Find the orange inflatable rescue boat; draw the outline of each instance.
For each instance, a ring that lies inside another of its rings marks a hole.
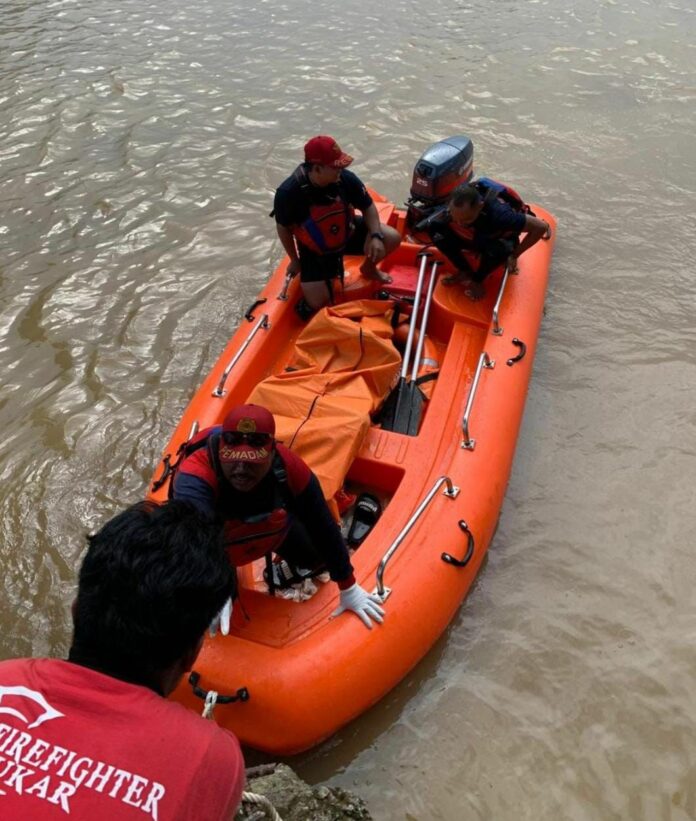
[[[299,281],[286,279],[287,258],[281,262],[189,405],[164,452],[149,495],[158,501],[167,499],[172,466],[185,443],[198,431],[221,422],[231,407],[251,401],[268,406],[277,420],[277,438],[298,452],[312,467],[338,517],[345,494],[368,493],[380,503],[383,512],[351,558],[359,585],[382,596],[385,621],[369,630],[352,613],[330,618],[339,601],[336,584],[318,584],[313,596],[301,601],[270,595],[263,579],[264,559],[239,569],[239,601],[235,603],[230,636],[207,637],[195,667],[174,692],[174,698],[200,712],[206,693],[217,693],[214,717],[249,746],[274,754],[293,754],[317,744],[381,699],[426,654],[454,616],[477,574],[496,526],[510,472],[538,336],[555,233],[555,218],[536,204],[533,211],[551,225],[551,237],[537,243],[520,257],[518,274],[500,269],[487,277],[485,297],[473,302],[460,285],[444,286],[440,277],[453,269],[433,248],[423,248],[416,224],[443,192],[426,187],[441,184],[448,190],[471,175],[471,143],[461,136],[432,145],[417,164],[407,212],[371,191],[382,221],[400,231],[404,241],[380,266],[393,280],[386,286],[360,277],[360,257],[345,257],[345,286],[336,293],[336,304],[304,323],[293,310],[300,297]],[[410,342],[397,327],[414,311],[416,315]],[[353,510],[344,512],[347,533]]]

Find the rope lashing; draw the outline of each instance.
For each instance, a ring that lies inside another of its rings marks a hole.
[[[213,720],[214,709],[217,702],[218,694],[215,690],[211,690],[206,693],[205,701],[202,713],[202,718]]]
[[[249,792],[242,792],[242,804],[246,804],[260,807],[267,813],[267,817],[271,819],[271,821],[282,821],[281,817],[275,809],[269,799],[261,795]]]

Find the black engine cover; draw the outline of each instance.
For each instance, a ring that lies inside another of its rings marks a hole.
[[[412,200],[419,201],[423,205],[428,206],[442,203],[457,185],[467,182],[473,176],[473,144],[467,136],[453,136],[429,146],[417,162],[414,170],[410,194]]]

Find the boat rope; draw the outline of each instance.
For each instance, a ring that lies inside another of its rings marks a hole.
[[[213,720],[214,709],[217,703],[218,694],[215,690],[211,690],[206,693],[204,707],[201,715],[205,719]]]
[[[258,807],[262,809],[266,817],[273,821],[282,821],[281,817],[275,809],[269,799],[264,796],[250,792],[242,792],[242,805],[246,804]],[[217,703],[218,693],[213,690],[209,690],[206,695],[202,715],[204,719],[213,720],[214,709]],[[272,765],[274,771],[276,765]]]
[[[259,807],[263,809],[267,817],[271,819],[271,821],[282,821],[281,817],[276,810],[273,805],[267,797],[257,794],[249,792],[242,792],[242,805],[249,805]]]

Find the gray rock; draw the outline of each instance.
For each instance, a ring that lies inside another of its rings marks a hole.
[[[283,821],[371,821],[371,817],[362,799],[338,787],[330,787],[322,786],[314,788],[302,781],[289,766],[281,764],[275,766],[274,772],[250,778],[245,791],[262,795],[270,800]],[[258,807],[247,807],[243,806],[237,814],[235,821],[260,821],[268,816],[262,813]]]

